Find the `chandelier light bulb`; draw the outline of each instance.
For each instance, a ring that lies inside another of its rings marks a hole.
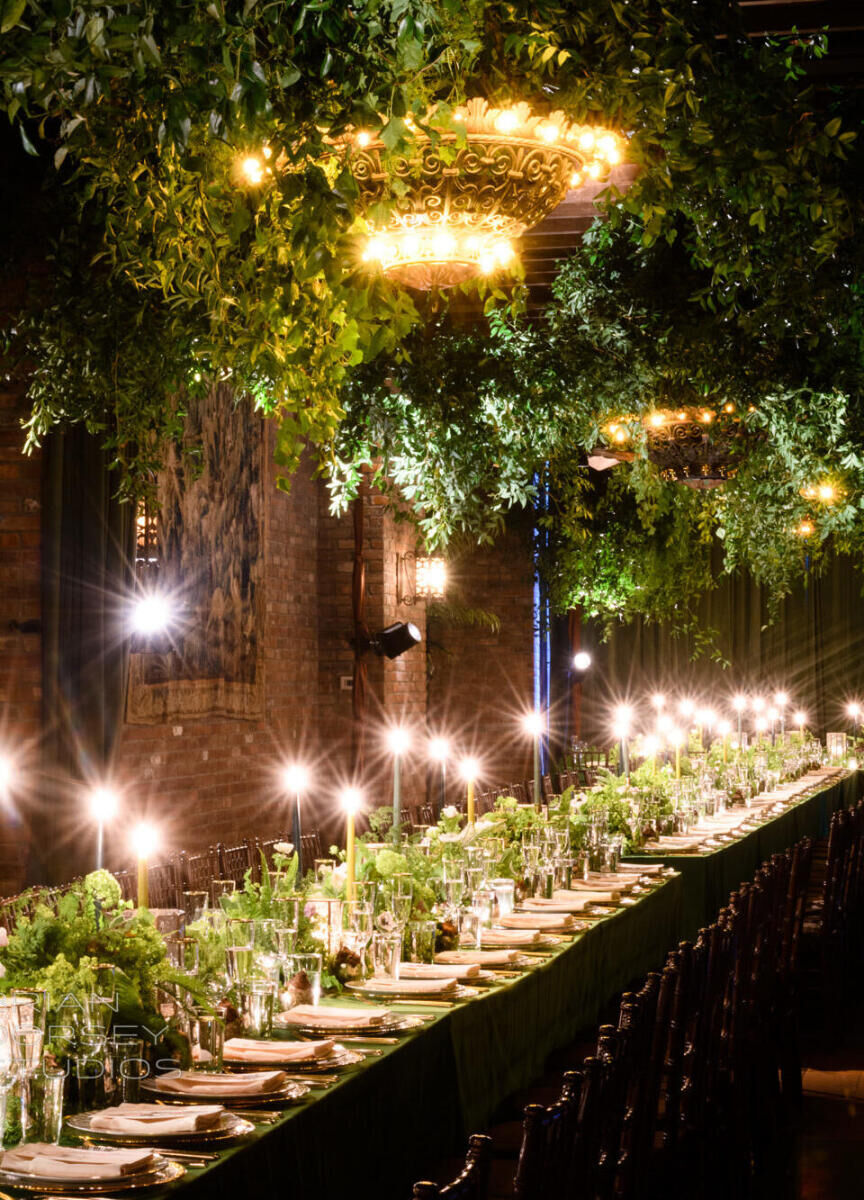
[[[100,786],[92,789],[89,794],[89,807],[92,818],[101,824],[111,820],[116,814],[118,807],[118,798],[116,793],[108,787]]]
[[[514,132],[519,126],[521,122],[518,113],[511,109],[500,112],[495,121],[495,126],[498,131],[504,134],[509,134]]]
[[[241,160],[240,165],[240,170],[245,182],[251,186],[257,186],[262,183],[264,176],[264,168],[260,159],[256,156],[252,155],[248,155]]]
[[[390,752],[397,757],[403,755],[409,748],[411,744],[411,735],[409,729],[399,726],[390,728],[387,732],[386,737],[387,746]]]
[[[297,795],[306,791],[310,781],[310,773],[307,767],[298,763],[291,763],[284,767],[281,774],[281,780],[284,791],[293,795]]]

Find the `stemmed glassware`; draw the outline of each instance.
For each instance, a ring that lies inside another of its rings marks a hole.
[[[445,904],[445,912],[449,919],[456,921],[463,897],[465,885],[463,859],[445,858],[442,862],[442,882]]]
[[[366,951],[374,931],[374,916],[371,904],[364,900],[348,900],[342,906],[343,943],[359,957],[361,965],[361,974],[366,975]]]
[[[6,1025],[0,1025],[0,1150],[5,1149],[4,1142],[6,1123],[8,1096],[16,1080],[16,1068],[11,1029]]]

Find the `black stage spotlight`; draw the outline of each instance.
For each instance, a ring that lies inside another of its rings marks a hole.
[[[390,659],[396,658],[422,641],[422,636],[419,630],[412,622],[395,622],[374,636],[371,640],[371,646],[379,655],[383,654]]]

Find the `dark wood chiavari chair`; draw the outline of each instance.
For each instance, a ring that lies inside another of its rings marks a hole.
[[[253,854],[252,842],[247,838],[239,845],[232,847],[227,847],[222,843],[218,843],[216,847],[219,869],[219,878],[233,880],[239,889],[243,886],[247,870],[251,871],[253,880],[257,878],[258,872],[258,865]]]
[[[174,861],[149,867],[148,874],[149,906],[155,909],[181,908],[181,889],[178,876],[177,865]]]
[[[469,1145],[464,1168],[454,1180],[442,1187],[433,1182],[423,1181],[414,1184],[412,1200],[484,1200],[487,1188],[491,1155],[491,1139],[484,1135],[474,1134],[469,1139]]]
[[[209,892],[211,880],[219,877],[219,865],[218,854],[215,847],[210,847],[206,852],[190,855],[183,851],[177,856],[177,866],[181,892],[205,891]]]
[[[319,831],[315,829],[300,834],[302,858],[304,871],[312,870],[315,859],[324,857]]]

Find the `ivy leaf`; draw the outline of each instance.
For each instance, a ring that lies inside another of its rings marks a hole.
[[[5,0],[0,11],[0,34],[8,32],[18,24],[22,17],[27,6],[27,0]]]

